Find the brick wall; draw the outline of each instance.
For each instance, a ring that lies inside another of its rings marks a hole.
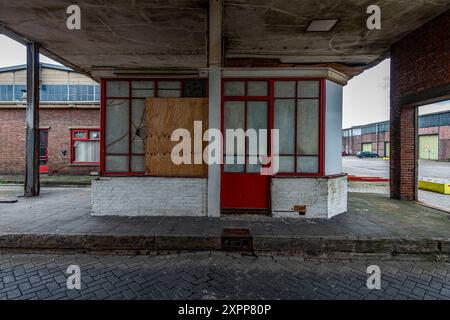
[[[274,217],[305,218],[318,218],[327,219],[347,211],[347,176],[333,178],[272,178],[271,194],[272,208],[272,213]],[[306,215],[302,216],[295,212],[291,212],[294,205],[306,205]]]
[[[129,216],[207,216],[207,179],[170,178],[148,177],[116,177],[114,178],[101,178],[92,182],[92,195],[93,215],[102,216],[106,215]]]
[[[417,30],[408,35],[391,47],[391,158],[390,165],[391,187],[391,198],[410,200],[417,199],[416,175],[417,161],[416,151],[417,147],[417,106],[434,101],[449,94],[450,82],[450,10],[434,19]]]
[[[70,164],[71,154],[71,150],[70,127],[80,127],[84,126],[93,127],[100,127],[100,111],[98,108],[86,109],[77,108],[69,109],[52,109],[42,108],[40,111],[40,127],[43,128],[49,127],[48,158],[49,174],[89,174],[90,172],[99,170],[99,166],[83,166]],[[0,108],[0,174],[21,174],[24,172],[25,142],[25,108]]]

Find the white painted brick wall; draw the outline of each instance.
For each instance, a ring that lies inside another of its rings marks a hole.
[[[207,216],[207,179],[191,178],[167,178],[145,177],[115,177],[113,178],[102,178],[98,180],[94,180],[92,184],[92,203],[93,215],[98,216],[112,215],[129,216]]]
[[[323,218],[327,219],[347,211],[347,177],[340,177],[336,178],[273,178],[271,187],[272,213],[274,217],[310,218]],[[294,205],[306,205],[306,215],[302,216],[297,213],[292,211]]]

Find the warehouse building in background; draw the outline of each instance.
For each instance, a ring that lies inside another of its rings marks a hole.
[[[450,161],[450,111],[420,115],[418,122],[419,127],[418,136],[419,159],[428,160]],[[390,157],[390,134],[389,130],[390,126],[389,120],[384,122],[374,123],[361,126],[357,126],[343,130],[342,138],[343,152],[344,155],[355,155],[361,151],[368,151],[376,153],[382,157]]]
[[[100,91],[99,86],[95,81],[64,66],[46,64],[42,63],[40,67],[40,165],[40,172],[52,174],[89,174],[98,172],[100,157]],[[0,174],[24,174],[25,138],[26,125],[25,120],[26,98],[26,65],[19,65],[0,69]]]

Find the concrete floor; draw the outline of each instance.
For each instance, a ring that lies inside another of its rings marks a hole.
[[[343,171],[350,175],[366,177],[374,177],[389,178],[389,162],[381,159],[359,159],[355,157],[343,157]],[[419,179],[450,182],[450,162],[441,162],[425,160],[419,160]],[[446,195],[420,190],[419,191],[419,201],[431,206],[450,211],[450,195]],[[389,195],[389,189],[388,183],[351,183],[349,186],[349,192],[375,193]]]
[[[262,216],[225,216],[219,219],[180,217],[91,217],[90,188],[43,188],[40,198],[20,198],[16,204],[0,204],[0,235],[13,234],[66,234],[70,235],[85,234],[126,235],[221,235],[223,228],[250,228],[254,236],[349,237],[386,237],[417,238],[417,237],[450,239],[450,220],[448,214],[421,206],[416,203],[393,200],[384,195],[357,193],[349,193],[349,211],[330,220],[278,219]]]

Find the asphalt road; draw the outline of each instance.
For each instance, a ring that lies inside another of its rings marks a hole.
[[[430,299],[443,299],[450,300],[450,264],[441,262],[430,262],[410,260],[387,261],[383,259],[353,258],[349,260],[305,260],[299,257],[256,257],[204,252],[162,256],[106,256],[84,255],[18,255],[4,254],[0,255],[0,299],[47,299],[56,300],[63,299],[253,299],[374,299],[411,299],[415,300]],[[379,265],[381,273],[381,290],[369,290],[366,285],[368,277],[367,266]],[[67,280],[70,275],[65,273],[71,264],[80,267],[80,279],[81,289],[68,289]]]
[[[374,177],[389,178],[389,162],[381,159],[359,159],[355,157],[343,157],[343,171],[351,175],[369,177]],[[450,181],[450,162],[441,162],[425,160],[419,160],[419,179],[443,180]]]

